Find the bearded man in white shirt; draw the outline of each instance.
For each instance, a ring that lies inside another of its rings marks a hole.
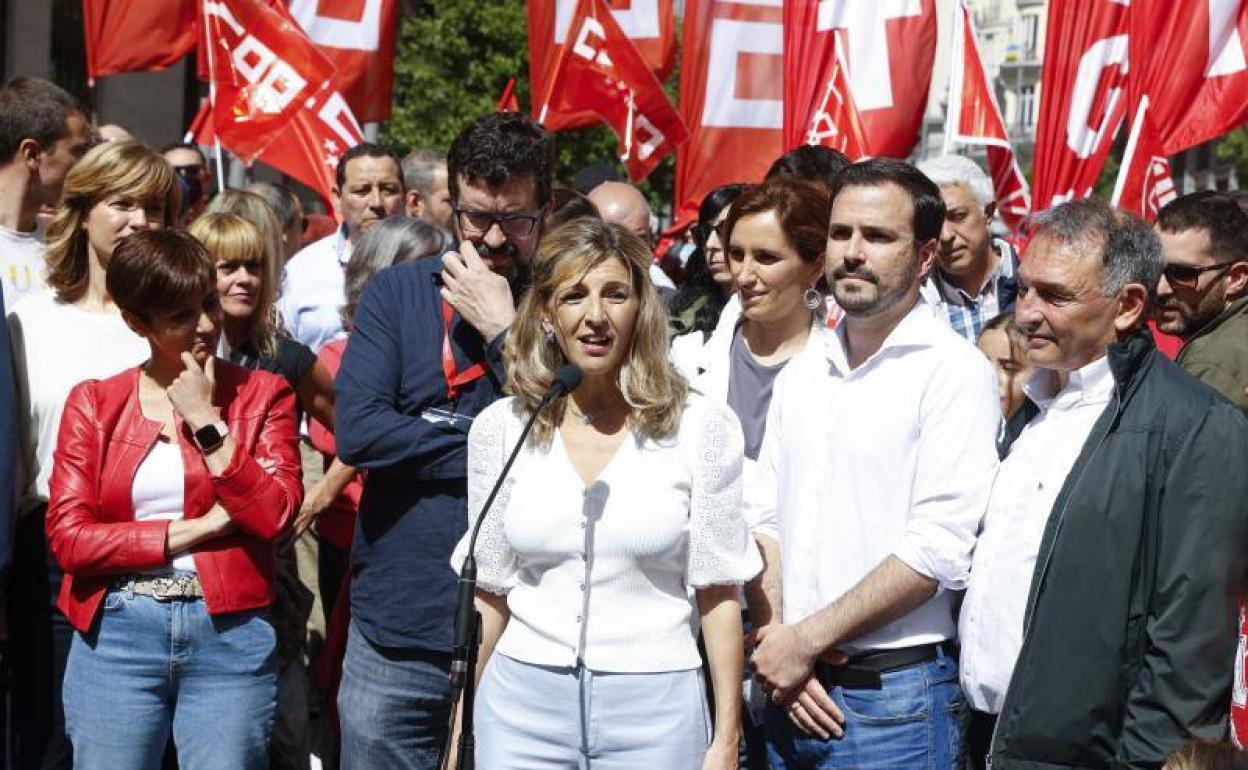
[[[960,767],[962,696],[958,684],[952,592],[965,587],[976,535],[997,466],[995,438],[1000,417],[994,374],[984,358],[919,300],[920,283],[933,264],[945,211],[938,186],[906,162],[875,158],[847,167],[834,182],[827,255],[833,294],[846,315],[824,348],[794,358],[776,382],[755,488],[747,493],[752,516],[782,544],[782,623],[761,628],[752,663],[773,704],[767,716],[768,754],[774,770],[850,767],[866,770]]]

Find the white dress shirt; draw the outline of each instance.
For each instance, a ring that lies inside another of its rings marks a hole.
[[[878,351],[854,369],[848,366],[843,323],[819,355],[798,353],[776,382],[754,489],[747,491],[748,517],[777,532],[782,551],[783,613],[785,623],[798,622],[836,601],[891,555],[938,584],[937,594],[905,617],[840,646],[849,654],[940,642],[955,637],[951,591],[963,588],[969,572],[973,545],[997,466],[995,442],[1000,416],[996,377],[984,356],[935,317],[929,306],[919,302],[888,336]]]
[[[696,669],[700,664],[695,639],[698,623],[692,588],[745,583],[761,571],[761,558],[741,518],[741,467],[743,439],[735,417],[726,407],[695,395],[688,401],[676,436],[660,441],[628,436],[594,483],[586,487],[570,460],[557,430],[549,447],[526,443],[486,519],[476,547],[479,588],[506,595],[510,618],[496,650],[510,658],[537,665],[571,667],[580,662],[593,671],[640,673]],[[489,406],[474,421],[468,444],[468,510],[474,522],[524,424],[511,397]],[[465,558],[469,531],[457,546],[451,563],[458,570]]]
[[[1022,642],[1025,610],[1038,551],[1049,516],[1067,477],[1096,422],[1113,396],[1114,382],[1106,356],[1072,373],[1065,387],[1057,391],[1054,373],[1044,369],[1033,374],[1023,389],[1041,411],[1021,432],[1000,467],[974,555],[969,588],[959,621],[962,650],[960,677],[970,705],[978,711],[999,714]]]
[[[345,336],[340,313],[345,301],[345,269],[351,254],[351,247],[341,227],[333,233],[303,248],[285,266],[281,292],[277,305],[283,324],[293,339],[307,346],[315,353],[326,343]]]

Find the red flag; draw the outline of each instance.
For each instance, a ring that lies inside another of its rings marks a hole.
[[[580,0],[570,28],[568,42],[543,100],[539,121],[545,123],[551,112],[568,113],[587,109],[598,115],[613,129],[620,141],[621,159],[625,161],[631,180],[637,181],[646,177],[662,157],[688,137],[686,126],[639,53],[617,24],[604,0]]]
[[[778,0],[765,5],[736,3],[725,0],[691,0],[685,7],[680,92],[681,111],[690,130],[690,139],[678,149],[675,191],[677,223],[695,219],[701,199],[718,186],[732,182],[759,182],[772,162],[784,151],[782,139],[784,80],[782,12]]]
[[[980,54],[974,22],[966,2],[962,0],[958,9],[955,33],[946,129],[946,153],[954,143],[985,146],[993,180],[998,212],[1009,227],[1016,232],[1030,211],[1030,195],[1027,183],[1018,165],[998,106]]]
[[[671,74],[676,54],[675,18],[672,0],[609,0],[607,4],[618,25],[638,49],[648,66],[662,83]],[[554,77],[557,64],[568,40],[578,0],[528,0],[527,6],[531,93],[535,95],[546,94]],[[549,111],[544,123],[547,128],[554,131],[593,125],[600,121],[591,111],[583,110],[572,113]],[[533,117],[539,117],[542,106],[538,99],[533,98]]]
[[[786,148],[795,146],[796,131],[809,132],[810,119],[824,100],[838,58],[834,50],[840,45],[852,95],[869,143],[869,155],[907,157],[917,141],[927,100],[935,54],[937,26],[935,0],[784,0],[786,127]]]
[[[183,138],[183,142],[206,146],[215,143],[215,132],[212,125],[212,107],[210,99],[203,99],[198,110],[186,132]]]
[[[102,76],[118,73],[166,69],[195,49],[197,35],[198,0],[166,0],[156,3],[146,0],[83,0],[84,32],[89,83]]]
[[[397,0],[290,0],[288,10],[310,39],[336,67],[335,87],[345,98],[358,119],[368,122],[385,120],[391,115],[394,58],[397,23]]]
[[[855,161],[869,154],[865,131],[852,95],[844,54],[844,35],[831,30],[814,34],[807,34],[810,23],[808,18],[817,16],[818,6],[803,0],[786,0],[784,7],[785,46],[784,109],[784,146],[791,149],[801,144],[821,144],[839,150]]]
[[[1043,63],[1040,111],[1033,164],[1033,204],[1038,212],[1068,199],[1090,195],[1126,112],[1125,85],[1128,67],[1127,6],[1116,0],[1053,0],[1049,5],[1047,39]]]
[[[323,100],[332,90],[333,66],[312,44],[281,6],[270,6],[261,0],[218,0],[204,3],[205,46],[213,81],[214,128],[222,143],[247,163],[251,163],[310,101]]]
[[[1162,148],[1162,143],[1152,122],[1148,100],[1146,96],[1137,109],[1132,124],[1122,163],[1111,200],[1112,205],[1132,213],[1150,222],[1154,220],[1159,209],[1167,203],[1177,197],[1171,176],[1169,159]]]
[[[335,175],[340,156],[350,148],[364,141],[361,129],[344,97],[337,91],[323,90],[316,97],[317,101],[298,112],[285,131],[265,149],[258,159],[317,191],[337,217],[337,212],[333,204],[332,190],[336,186]]]
[[[520,106],[518,98],[515,93],[516,78],[512,77],[508,81],[499,99],[496,110],[498,112],[510,112],[515,113],[520,111]]]

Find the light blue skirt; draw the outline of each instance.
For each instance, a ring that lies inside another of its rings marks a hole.
[[[483,674],[475,706],[476,766],[495,770],[699,770],[712,734],[701,669],[656,673],[601,673],[582,668],[545,667],[517,661],[496,652],[492,655]]]

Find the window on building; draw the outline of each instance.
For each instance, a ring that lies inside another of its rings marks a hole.
[[[1030,130],[1035,127],[1037,105],[1036,94],[1036,85],[1022,86],[1019,92],[1018,103],[1018,125],[1022,128]]]
[[[1023,55],[1026,60],[1036,60],[1038,57],[1037,52],[1039,21],[1039,16],[1034,14],[1029,14],[1021,16],[1022,32],[1021,39],[1023,51]]]

